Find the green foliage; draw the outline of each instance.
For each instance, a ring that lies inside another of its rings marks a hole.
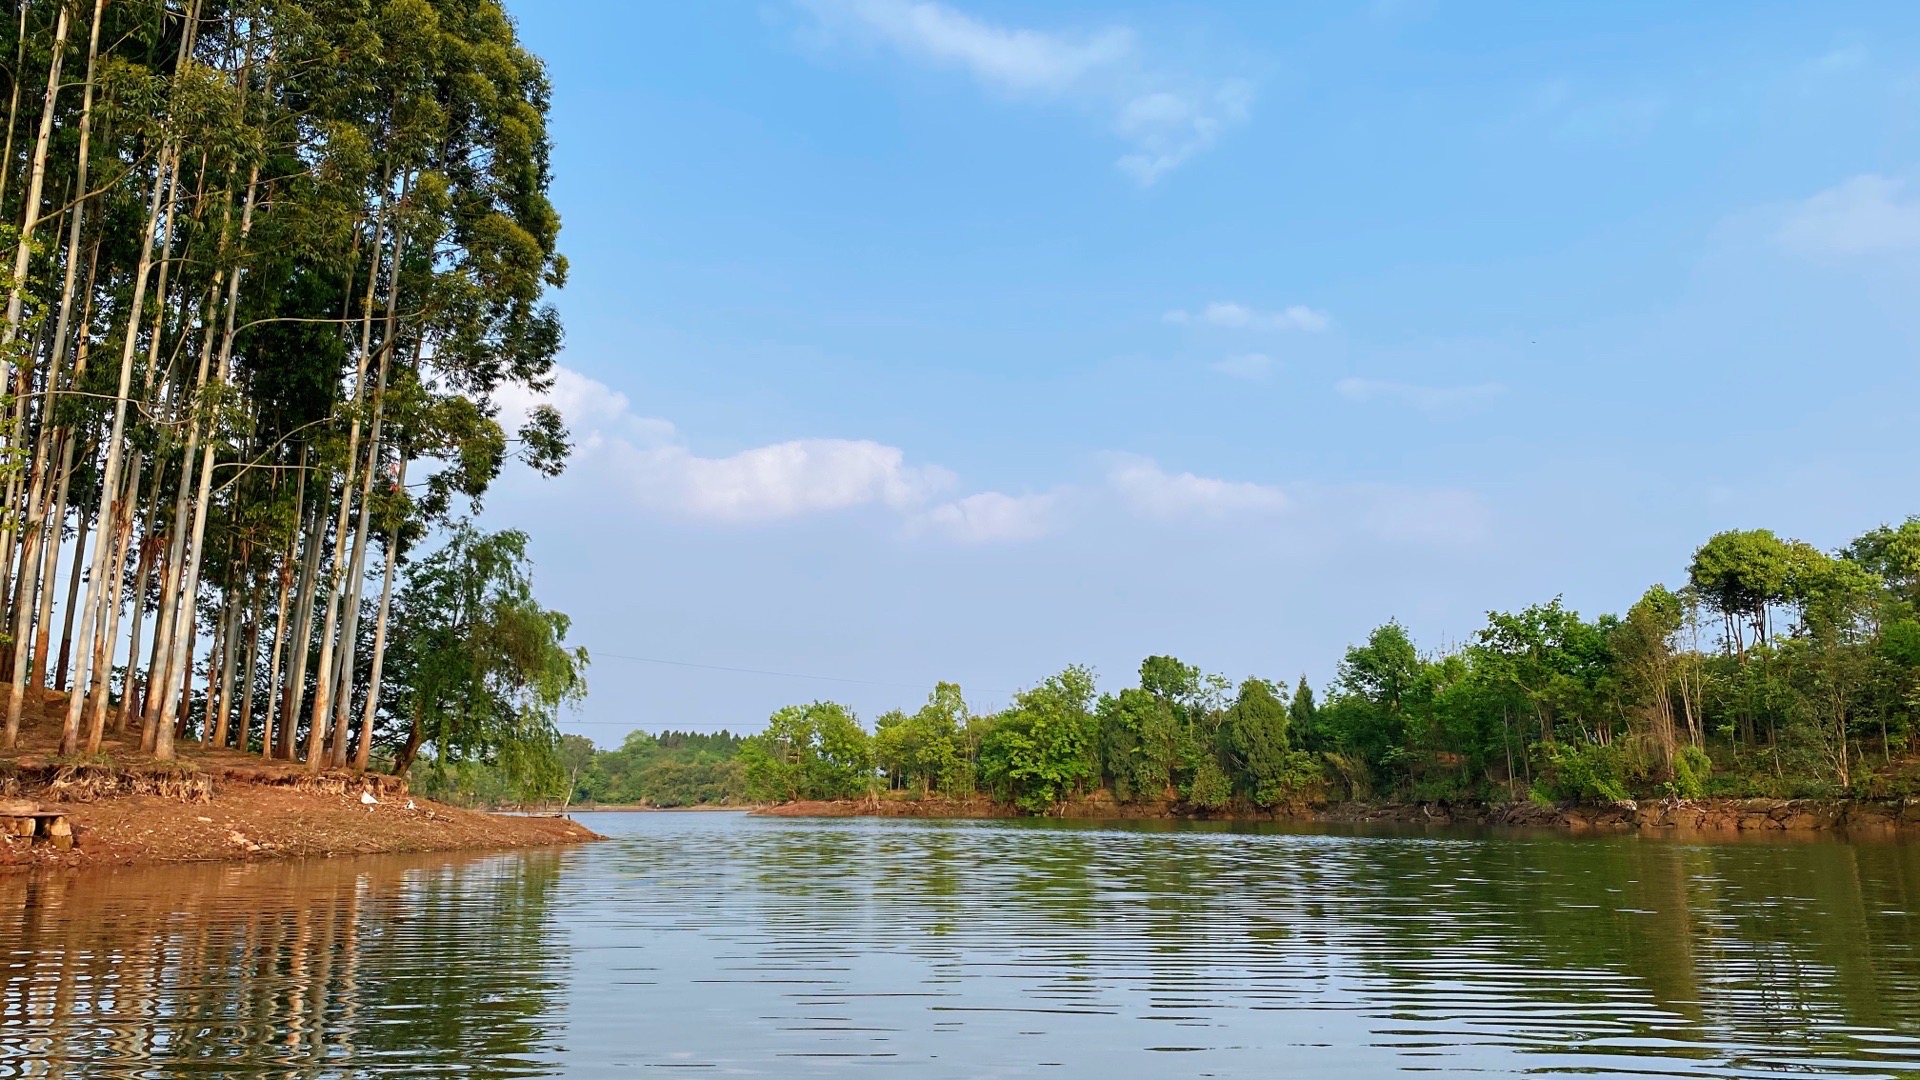
[[[1908,753],[1920,723],[1920,618],[1910,593],[1920,576],[1920,518],[1895,529],[1876,529],[1836,556],[1761,530],[1719,534],[1695,552],[1685,590],[1652,586],[1621,616],[1584,617],[1557,598],[1513,612],[1494,611],[1465,647],[1424,655],[1401,624],[1388,621],[1347,651],[1324,700],[1301,678],[1291,692],[1258,677],[1231,684],[1170,656],[1147,657],[1136,684],[1097,696],[1090,671],[1070,667],[991,716],[971,716],[954,686],[942,683],[918,713],[883,713],[871,740],[872,764],[809,783],[805,753],[785,758],[768,751],[799,714],[787,709],[742,754],[750,782],[771,798],[804,790],[853,794],[876,782],[918,794],[984,792],[1034,814],[1103,785],[1120,802],[1182,802],[1195,810],[1284,806],[1335,799],[1611,801],[1645,796],[1874,794],[1920,790]],[[1720,639],[1702,633],[1703,614],[1720,616]]]
[[[1304,674],[1299,679],[1288,707],[1290,729],[1296,742],[1303,747],[1318,748],[1319,740],[1318,709],[1313,692]]]
[[[558,776],[558,710],[585,697],[586,650],[566,646],[569,618],[539,605],[533,595],[526,534],[514,531],[486,534],[462,523],[439,549],[412,565],[394,607],[392,635],[387,654],[388,691],[384,700],[393,721],[386,730],[390,744],[397,741],[396,768],[405,772],[422,744],[432,745],[441,759],[459,761],[477,757],[507,768],[522,785],[551,785]]]
[[[1257,807],[1268,808],[1318,801],[1324,795],[1325,773],[1319,757],[1306,751],[1294,750],[1284,754],[1280,769],[1270,778],[1255,787],[1252,800]]]
[[[1042,813],[1054,807],[1071,792],[1085,787],[1097,774],[1096,737],[1093,711],[1094,680],[1088,668],[1071,667],[1017,696],[1012,707],[996,716],[980,743],[979,774],[983,783],[1028,813]]]
[[[1209,810],[1219,810],[1229,805],[1233,796],[1233,783],[1212,756],[1206,756],[1199,761],[1187,793],[1187,801],[1193,806]]]
[[[825,800],[851,798],[870,792],[875,778],[872,741],[849,709],[836,703],[816,701],[808,705],[783,707],[771,716],[765,731],[746,740],[738,752],[747,795],[758,800]]]
[[[1535,783],[1534,791],[1550,800],[1618,801],[1630,798],[1626,762],[1618,747],[1584,743],[1558,743],[1547,749],[1547,769]]]
[[[577,736],[566,736],[562,743],[583,742],[589,752],[584,761],[573,765],[574,799],[579,802],[667,807],[739,803],[745,798],[744,768],[737,759],[743,739],[725,731],[715,734],[669,731],[652,734],[639,730],[628,735],[620,747],[606,751],[595,750],[590,742]]]
[[[1793,568],[1793,549],[1768,529],[1726,531],[1715,535],[1697,550],[1688,571],[1690,585],[1708,606],[1720,613],[1730,627],[1737,629],[1742,621],[1749,622],[1764,637],[1767,607],[1784,599]],[[1734,639],[1744,647],[1743,639]]]
[[[1174,704],[1143,688],[1131,687],[1101,698],[1097,705],[1098,751],[1103,770],[1118,797],[1125,799],[1156,797],[1174,791],[1176,775],[1181,767],[1182,725]]]
[[[887,778],[891,788],[902,789],[917,788],[923,795],[936,791],[948,795],[970,794],[974,781],[966,730],[972,719],[958,684],[940,682],[922,708],[910,715],[894,710],[877,718],[873,743],[876,762]]]
[[[1688,744],[1681,747],[1674,757],[1673,768],[1672,793],[1680,798],[1695,799],[1705,796],[1713,768],[1711,760],[1705,751],[1694,745]]]
[[[1262,805],[1270,805],[1286,787],[1286,775],[1293,764],[1289,741],[1290,713],[1275,688],[1265,680],[1249,679],[1243,682],[1221,725],[1222,741],[1243,793]]]

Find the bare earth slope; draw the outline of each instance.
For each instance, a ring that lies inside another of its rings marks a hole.
[[[181,743],[178,763],[162,763],[139,753],[137,731],[124,740],[108,739],[98,757],[69,762],[54,757],[65,697],[50,693],[28,704],[19,744],[12,753],[0,753],[0,797],[30,800],[67,814],[74,828],[76,846],[66,851],[16,838],[0,838],[0,871],[37,866],[75,866],[482,849],[556,845],[598,839],[597,834],[566,818],[501,816],[450,807],[406,794],[404,782],[385,776],[358,777],[345,773],[310,774],[303,766],[264,761],[257,756]],[[362,792],[373,794],[376,804],[363,804]]]

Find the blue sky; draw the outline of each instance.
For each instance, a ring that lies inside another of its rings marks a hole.
[[[573,277],[557,298],[569,332],[555,399],[581,444],[564,478],[510,475],[489,498],[485,522],[532,532],[541,591],[595,656],[590,703],[565,726],[610,744],[632,727],[756,728],[777,705],[822,695],[872,715],[952,678],[983,708],[1075,661],[1118,686],[1148,653],[1169,653],[1227,675],[1328,680],[1344,646],[1393,617],[1431,649],[1467,640],[1487,612],[1562,596],[1585,614],[1622,610],[1652,581],[1678,582],[1692,548],[1716,529],[1765,525],[1826,547],[1920,509],[1913,439],[1920,282],[1920,6],[1894,3],[1324,4],[1107,4],[802,0],[677,5],[517,0],[510,5],[554,81],[555,192]],[[714,667],[833,677],[841,682],[715,671]]]

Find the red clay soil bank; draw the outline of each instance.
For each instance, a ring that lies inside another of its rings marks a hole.
[[[153,795],[122,795],[87,803],[60,803],[75,829],[76,847],[63,853],[45,844],[29,846],[19,841],[0,842],[0,868],[104,865],[528,847],[574,843],[599,838],[593,832],[565,818],[507,817],[448,807],[416,798],[411,811],[404,796],[367,809],[357,796],[251,784],[222,784],[208,802],[189,802]]]
[[[1264,812],[1208,812],[1170,802],[1118,803],[1103,791],[1062,804],[1051,816],[1092,820],[1207,820],[1365,822],[1497,825],[1585,830],[1841,832],[1920,835],[1920,800],[1812,800],[1726,799],[1630,801],[1602,805],[1341,803]],[[896,793],[876,799],[837,801],[797,801],[760,808],[755,814],[782,817],[866,817],[992,818],[1016,816],[1009,808],[984,799],[902,798]]]
[[[65,813],[74,828],[75,846],[67,851],[14,838],[0,839],[0,871],[41,866],[79,866],[510,848],[567,844],[600,838],[590,830],[565,818],[500,816],[450,807],[407,794],[404,781],[387,776],[308,773],[304,766],[264,761],[257,756],[182,744],[179,762],[163,763],[138,754],[137,734],[128,745],[109,739],[101,756],[79,764],[53,759],[64,695],[30,703],[17,754],[0,757],[0,797],[32,800]],[[368,807],[361,798],[369,788],[379,802]]]

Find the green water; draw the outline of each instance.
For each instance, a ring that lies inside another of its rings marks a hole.
[[[664,1072],[785,1078],[854,1073],[921,1078],[1379,1076],[1403,1071],[1596,1076],[1920,1076],[1920,846],[1833,841],[1697,843],[1638,837],[1097,826],[1054,823],[758,820],[733,814],[592,815],[613,841],[557,853],[322,860],[0,881],[0,1076],[623,1076]]]

